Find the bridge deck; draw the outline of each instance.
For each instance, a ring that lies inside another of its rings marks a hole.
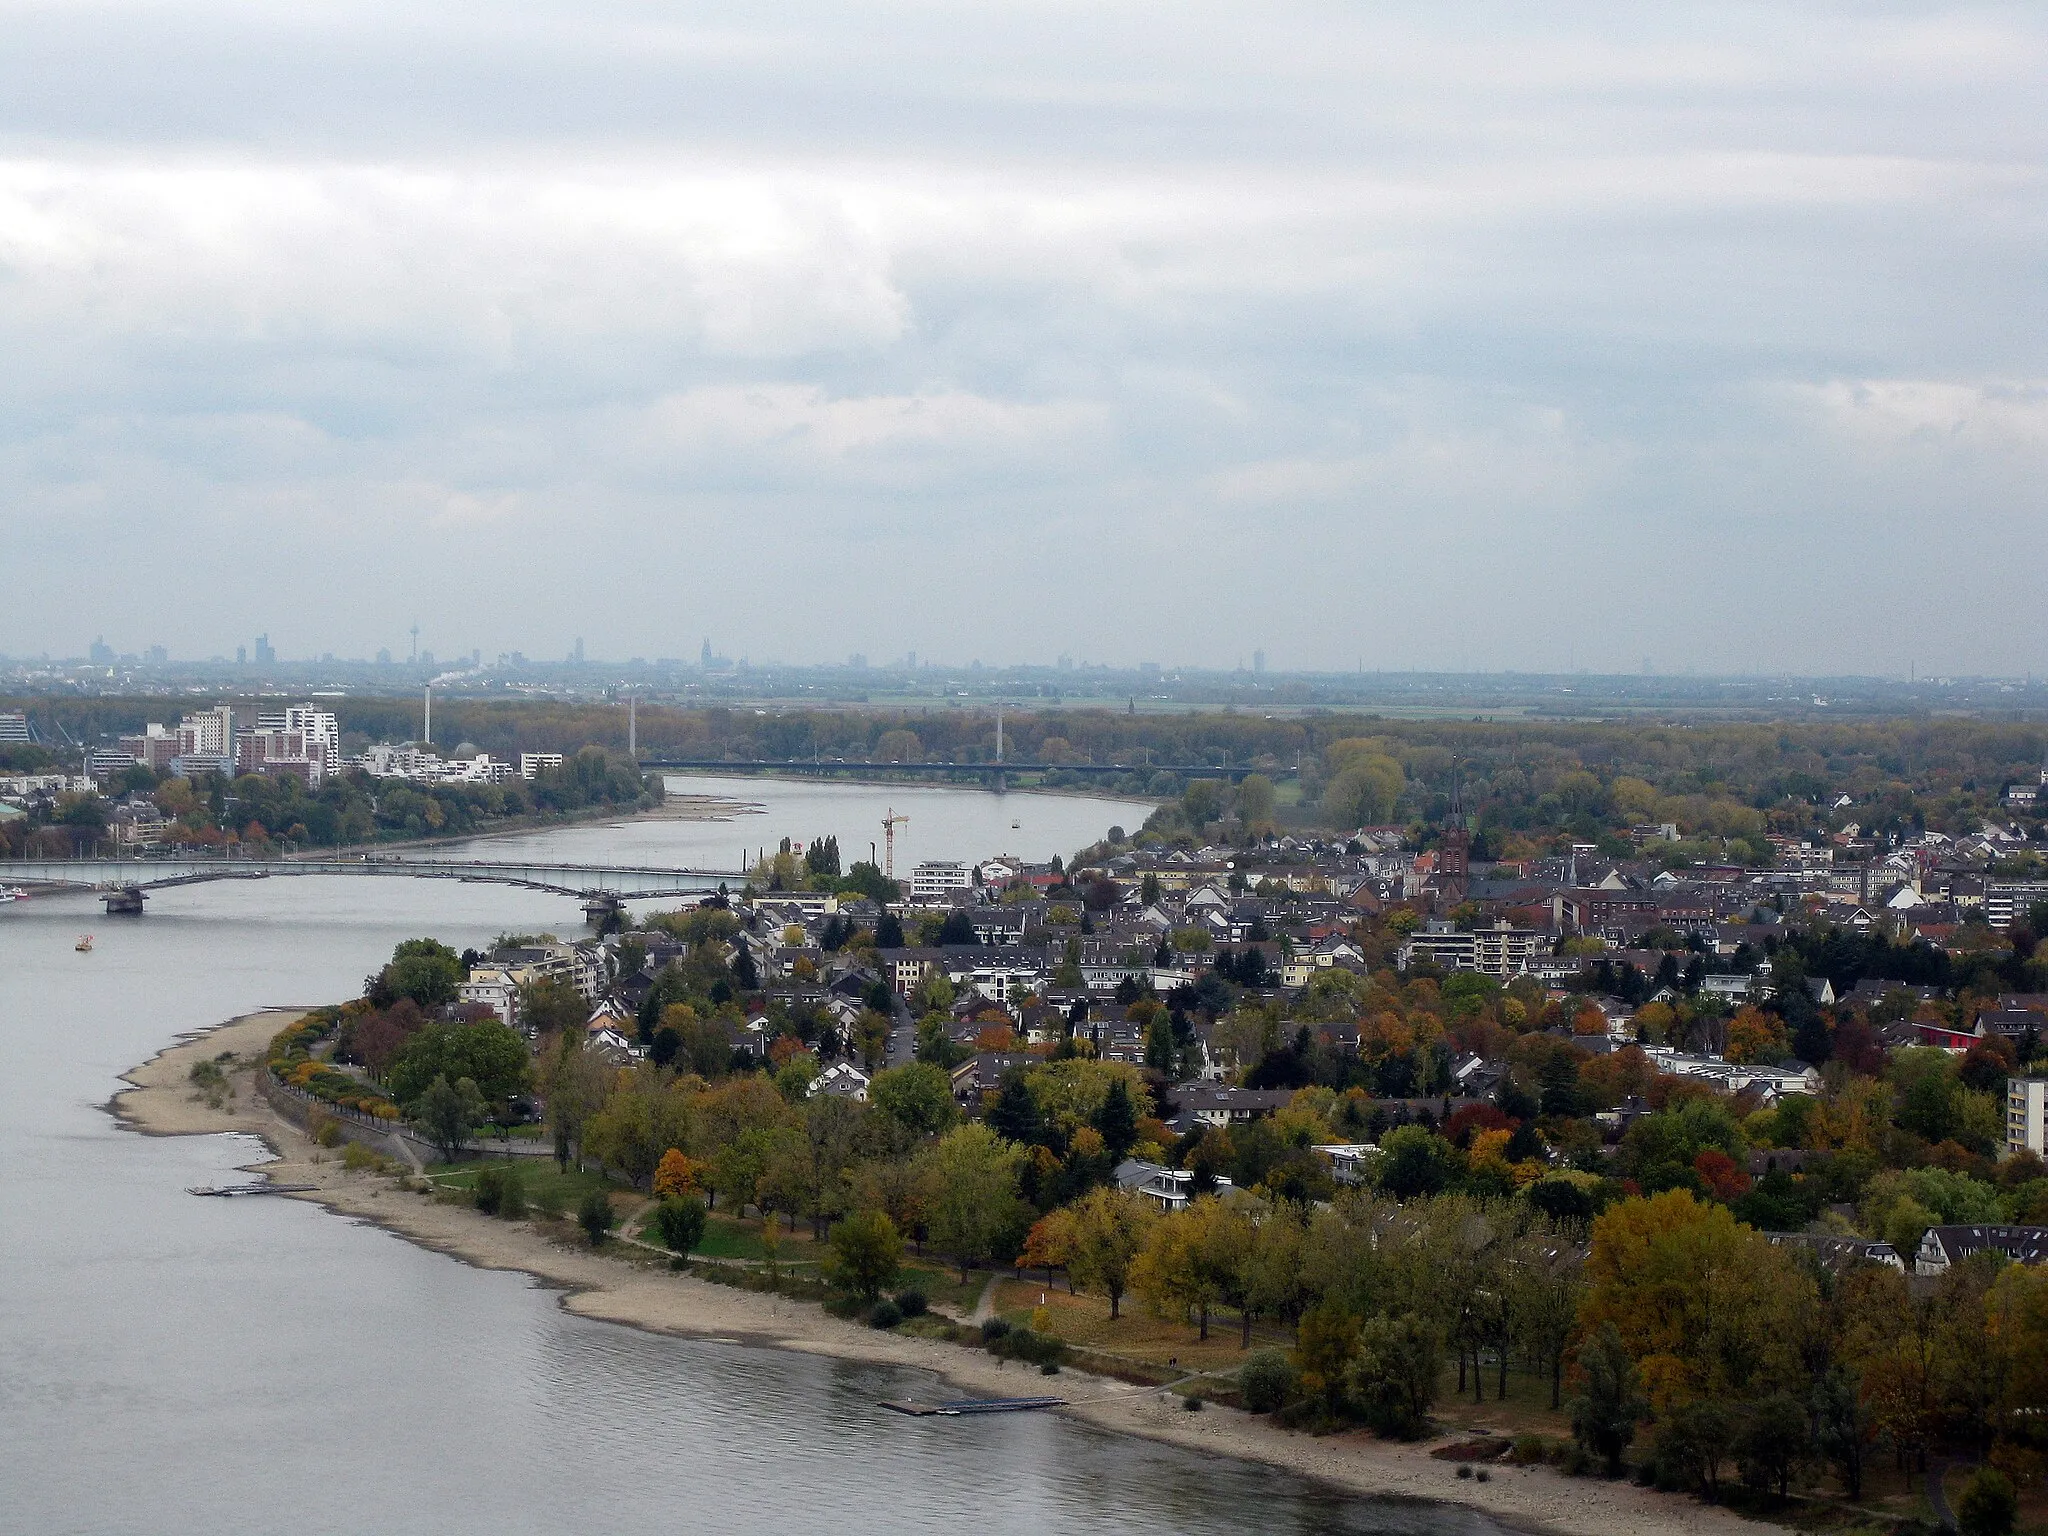
[[[636,897],[701,894],[746,881],[744,872],[660,868],[416,858],[395,855],[370,855],[334,859],[144,858],[0,861],[0,883],[56,885],[91,889],[164,887],[219,880],[303,876],[430,878],[513,885],[578,896],[605,895]]]

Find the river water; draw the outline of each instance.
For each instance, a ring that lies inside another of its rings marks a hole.
[[[569,1316],[525,1276],[477,1270],[299,1202],[193,1200],[187,1186],[224,1180],[260,1150],[245,1137],[146,1138],[120,1130],[102,1108],[121,1074],[182,1034],[263,1005],[317,1002],[350,994],[400,939],[429,932],[461,948],[508,929],[572,931],[581,917],[565,898],[504,888],[421,881],[301,878],[191,886],[156,893],[145,918],[108,920],[82,895],[0,905],[0,1532],[154,1532],[172,1536],[287,1530],[446,1533],[939,1531],[1016,1532],[1328,1532],[1493,1533],[1495,1524],[1452,1508],[1342,1498],[1291,1476],[1114,1436],[1053,1416],[906,1421],[873,1405],[921,1389],[910,1374],[763,1349],[660,1338]],[[756,842],[862,828],[891,804],[960,839],[916,855],[1068,852],[1141,808],[1075,799],[754,783],[744,793],[769,805]],[[519,839],[548,858],[686,862],[736,825],[639,822]],[[83,930],[99,939],[91,955],[72,950]]]

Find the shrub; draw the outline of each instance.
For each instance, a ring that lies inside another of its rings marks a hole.
[[[1004,1338],[1012,1332],[1012,1326],[1005,1320],[999,1317],[991,1317],[981,1324],[982,1343],[987,1347],[991,1347],[998,1341]]]
[[[1041,1374],[1047,1376],[1055,1376],[1061,1373],[1062,1367],[1058,1361],[1045,1361],[1039,1368]]]
[[[1482,1467],[1476,1470],[1474,1474],[1476,1481],[1483,1483],[1489,1481],[1490,1477],[1489,1471],[1486,1468]]]
[[[475,1201],[479,1211],[512,1220],[520,1219],[525,1215],[527,1206],[523,1171],[515,1164],[508,1163],[485,1168],[478,1175],[475,1186]]]
[[[1731,1408],[1715,1399],[1704,1399],[1680,1405],[1669,1413],[1657,1426],[1653,1452],[1661,1487],[1668,1480],[1673,1486],[1693,1491],[1710,1502],[1719,1497],[1721,1464],[1732,1454],[1738,1427]]]
[[[1185,1412],[1202,1412],[1205,1407],[1205,1402],[1199,1395],[1189,1394],[1183,1398],[1182,1405]]]
[[[1276,1350],[1262,1350],[1255,1354],[1240,1368],[1238,1379],[1245,1406],[1252,1413],[1266,1413],[1276,1411],[1285,1405],[1294,1390],[1294,1371],[1283,1352]]]
[[[1346,1385],[1352,1400],[1361,1405],[1368,1423],[1379,1433],[1411,1439],[1424,1431],[1436,1391],[1442,1344],[1433,1329],[1418,1317],[1370,1319],[1358,1331],[1358,1352],[1347,1370]]]
[[[1039,1365],[1060,1363],[1065,1357],[1068,1348],[1062,1339],[1030,1329],[1006,1327],[992,1339],[987,1338],[988,1325],[984,1323],[984,1336],[989,1352],[1003,1359],[1013,1359]]]
[[[885,1212],[864,1210],[841,1221],[833,1229],[824,1263],[825,1277],[871,1302],[895,1279],[900,1266],[902,1238]]]
[[[383,1160],[360,1143],[350,1142],[344,1150],[342,1160],[344,1168],[351,1172],[360,1172],[377,1167]]]
[[[1469,1480],[1472,1476],[1472,1469],[1470,1465],[1461,1463],[1457,1468],[1456,1475],[1460,1480]]]
[[[609,1194],[601,1189],[594,1189],[583,1198],[578,1207],[577,1219],[593,1248],[602,1246],[616,1220]]]
[[[871,1326],[881,1330],[893,1329],[904,1321],[904,1314],[894,1301],[886,1298],[875,1303],[869,1312],[868,1319]]]
[[[702,1239],[707,1221],[707,1212],[704,1202],[694,1195],[666,1197],[656,1210],[656,1225],[664,1244],[678,1255],[687,1255]]]
[[[559,1218],[563,1211],[562,1193],[559,1187],[551,1182],[543,1185],[533,1198],[532,1203],[535,1212],[545,1218],[550,1220]]]
[[[1996,1468],[1985,1466],[1975,1471],[1958,1500],[1957,1511],[1960,1531],[1966,1536],[2004,1536],[2013,1530],[2017,1511],[2016,1493],[2012,1482]]]
[[[928,1300],[923,1292],[914,1288],[907,1288],[896,1293],[894,1300],[896,1305],[906,1319],[919,1317],[925,1315],[929,1309]]]
[[[1547,1447],[1542,1435],[1528,1432],[1516,1438],[1509,1454],[1509,1460],[1516,1465],[1539,1465],[1546,1459]]]

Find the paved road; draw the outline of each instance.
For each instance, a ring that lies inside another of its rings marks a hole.
[[[1958,1521],[1949,1504],[1945,1488],[1945,1473],[1953,1463],[1946,1460],[1932,1461],[1925,1476],[1925,1490],[1928,1501],[1943,1529],[1953,1531],[1958,1530]]]

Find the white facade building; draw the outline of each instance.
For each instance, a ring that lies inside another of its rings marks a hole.
[[[924,861],[911,872],[910,891],[913,899],[942,900],[952,891],[969,889],[972,884],[972,867],[964,863],[949,861]]]
[[[2010,1153],[2026,1150],[2048,1157],[2048,1079],[2015,1077],[2008,1078],[2008,1104],[2006,1144]]]

